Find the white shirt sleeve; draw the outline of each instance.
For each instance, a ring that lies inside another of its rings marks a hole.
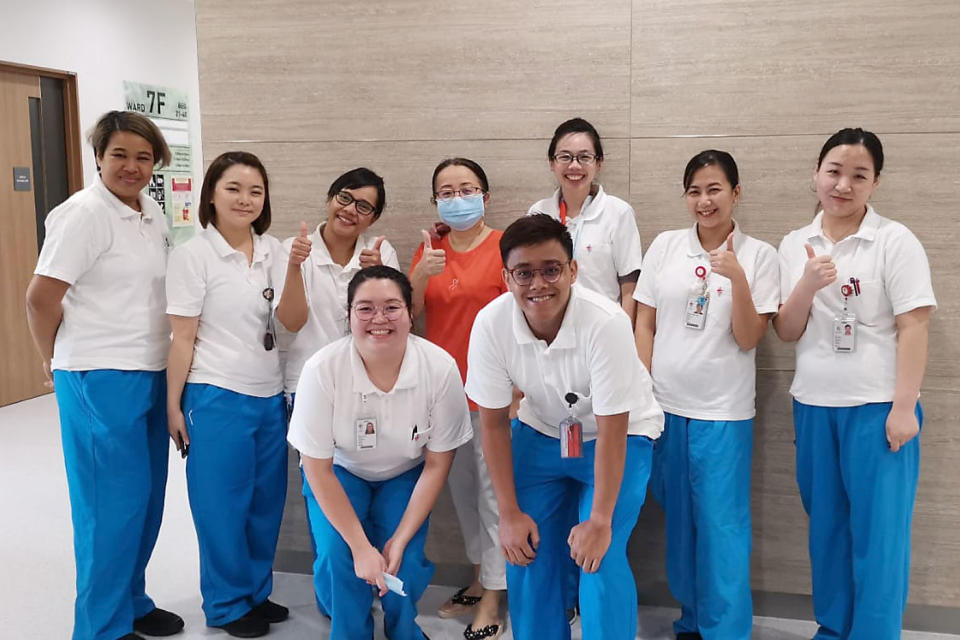
[[[626,209],[622,212],[617,221],[617,227],[614,232],[613,243],[614,262],[618,276],[625,276],[641,269],[643,256],[641,240],[636,222],[635,212],[632,207],[627,204]]]
[[[333,394],[324,388],[316,362],[308,361],[302,372],[297,386],[293,413],[291,417],[287,439],[290,444],[302,454],[312,458],[329,459],[333,457],[335,448],[333,432]],[[350,380],[349,371],[344,378]]]
[[[474,323],[469,340],[466,391],[467,395],[478,405],[490,409],[508,407],[513,399],[513,383],[508,372],[499,345],[506,341],[512,341],[512,336],[508,334],[497,339],[491,334],[490,325],[493,317],[481,310]]]
[[[117,215],[111,211],[97,211],[85,206],[69,206],[53,211],[47,218],[45,223],[46,235],[34,274],[57,279],[72,285],[87,271],[91,268],[101,254],[109,248],[110,240],[109,226],[104,218],[108,215]]]
[[[776,251],[767,243],[757,240],[761,245],[756,255],[756,263],[753,268],[754,280],[751,284],[751,294],[755,309],[758,314],[774,313],[778,311],[780,299],[780,288],[781,284],[779,258]]]
[[[591,398],[594,415],[613,415],[629,411],[637,405],[636,384],[641,377],[637,369],[641,366],[629,320],[625,314],[619,313],[613,316],[602,326],[593,331],[586,346],[587,352],[587,362],[590,373]]]
[[[633,295],[634,299],[643,304],[656,309],[658,296],[656,279],[660,270],[663,251],[662,248],[665,242],[662,234],[656,237],[649,247],[643,261],[643,266]]]
[[[455,449],[468,441],[472,438],[472,428],[465,394],[456,363],[452,360],[428,364],[433,367],[442,364],[447,370],[438,389],[434,392],[431,413],[431,428],[427,448],[432,452],[443,452]]]
[[[780,304],[784,304],[792,293],[795,283],[791,275],[793,270],[792,261],[795,257],[792,250],[792,233],[784,237],[780,244],[778,252],[779,264],[780,294]]]
[[[167,314],[188,317],[196,317],[201,315],[206,289],[205,272],[200,258],[192,250],[190,243],[207,242],[199,236],[188,243],[174,249],[169,258],[166,279]]]
[[[381,261],[384,265],[400,270],[398,255],[394,247],[390,243],[386,238],[381,245]]]
[[[922,245],[913,233],[902,224],[884,248],[884,286],[895,316],[925,306],[937,306],[933,290],[928,259]]]
[[[271,261],[269,272],[270,283],[274,290],[274,296],[273,305],[274,309],[278,306],[285,284],[288,263],[292,246],[293,238],[289,238],[285,240],[276,248],[277,254]],[[305,268],[306,262],[301,265],[301,271]]]

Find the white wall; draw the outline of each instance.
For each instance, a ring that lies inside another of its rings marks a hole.
[[[84,137],[83,149],[84,183],[89,185],[97,171],[93,156],[85,138],[86,134],[103,112],[124,108],[123,80],[166,86],[187,92],[190,104],[194,183],[200,185],[203,174],[194,0],[144,1],[140,0],[0,0],[0,60],[77,73],[81,127]]]

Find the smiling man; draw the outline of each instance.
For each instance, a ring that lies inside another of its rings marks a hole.
[[[500,542],[508,562],[507,579],[513,634],[519,640],[567,640],[571,635],[564,611],[563,585],[569,556],[581,567],[580,601],[584,639],[618,640],[636,637],[637,608],[635,585],[626,556],[626,545],[644,501],[654,440],[662,432],[663,414],[653,397],[650,377],[637,356],[629,319],[617,304],[575,284],[578,264],[572,259],[573,242],[565,226],[549,216],[540,214],[523,217],[507,227],[500,242],[507,292],[479,312],[470,337],[466,392],[479,406],[485,456],[497,498],[500,520]],[[512,425],[508,415],[514,387],[525,394]]]

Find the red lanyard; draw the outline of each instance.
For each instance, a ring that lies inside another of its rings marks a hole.
[[[567,206],[564,200],[561,197],[559,204],[559,212],[560,222],[566,227],[567,213]]]

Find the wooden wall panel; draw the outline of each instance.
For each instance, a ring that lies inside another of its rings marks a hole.
[[[813,216],[812,170],[826,136],[843,126],[864,126],[881,134],[888,161],[873,202],[880,213],[908,224],[928,250],[940,306],[932,321],[930,362],[924,388],[923,462],[914,520],[911,603],[960,607],[960,435],[960,289],[956,194],[960,189],[960,50],[953,32],[960,21],[960,3],[944,0],[853,0],[840,4],[823,0],[791,5],[769,0],[621,0],[589,5],[559,0],[475,4],[414,0],[375,5],[354,0],[338,3],[196,0],[205,159],[227,149],[244,148],[260,155],[271,174],[276,236],[292,235],[300,219],[319,220],[328,184],[344,170],[364,164],[386,177],[388,207],[375,228],[397,245],[404,269],[435,210],[428,202],[432,169],[442,158],[460,154],[480,161],[490,176],[492,192],[488,221],[501,229],[554,189],[544,150],[556,124],[578,114],[595,123],[604,137],[607,157],[601,177],[607,191],[632,202],[645,247],[661,231],[690,224],[680,192],[684,163],[696,152],[711,147],[731,151],[740,163],[744,193],[737,217],[748,232],[772,244]],[[810,593],[805,517],[796,489],[791,405],[788,390],[794,367],[793,348],[778,341],[771,330],[758,351],[758,402],[753,465],[753,588],[771,592]],[[663,514],[651,499],[631,540],[630,556],[640,585],[663,585]],[[445,496],[435,514],[429,549],[439,563],[465,563],[450,503]],[[292,489],[281,547],[305,549],[300,497]]]
[[[630,0],[578,4],[555,0],[531,2],[496,0],[480,5],[462,0],[403,0],[386,3],[293,0],[268,4],[206,0],[196,2],[203,131],[205,140],[310,141],[445,140],[542,137],[553,132],[544,128],[589,105],[598,126],[611,136],[628,135],[630,88]]]
[[[686,134],[775,135],[833,132],[854,115],[870,129],[908,132],[957,131],[960,126],[960,76],[956,72],[960,59],[956,38],[960,7],[950,0],[853,0],[842,2],[819,0],[788,4],[774,0],[633,0],[631,136],[654,137]]]

